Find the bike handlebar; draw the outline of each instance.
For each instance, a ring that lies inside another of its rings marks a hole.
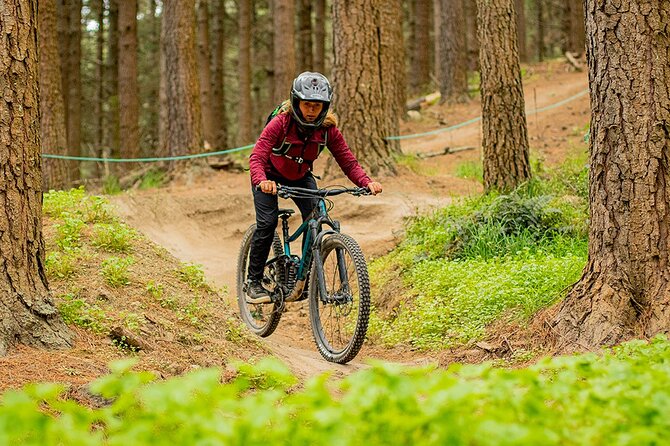
[[[370,190],[366,187],[327,189],[312,189],[297,187],[293,187],[277,184],[277,195],[283,198],[289,198],[297,196],[305,196],[322,197],[333,196],[348,193],[355,196],[367,195],[371,194]],[[260,186],[256,185],[255,189],[260,191]]]

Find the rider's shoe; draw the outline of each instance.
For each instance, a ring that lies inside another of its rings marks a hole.
[[[256,300],[266,297],[269,297],[269,292],[262,285],[260,281],[250,281],[247,285],[246,293],[251,299]]]
[[[303,301],[307,299],[308,297],[308,291],[309,277],[309,273],[308,273],[305,280],[305,284],[300,296],[296,300],[296,302]]]

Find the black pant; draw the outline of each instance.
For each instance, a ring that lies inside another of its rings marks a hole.
[[[256,217],[256,230],[251,240],[248,270],[248,279],[253,281],[262,279],[264,267],[271,249],[275,231],[278,224],[278,199],[277,195],[268,194],[252,188]],[[272,180],[282,185],[313,189],[317,189],[317,183],[310,172],[303,178],[296,181],[290,181],[285,179],[268,177],[268,180]],[[307,218],[318,202],[317,198],[293,198],[301,213],[304,222]]]

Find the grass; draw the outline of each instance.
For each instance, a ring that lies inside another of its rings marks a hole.
[[[587,257],[587,210],[581,182],[585,178],[583,162],[570,161],[564,165],[547,172],[546,178],[532,181],[507,195],[491,194],[463,199],[430,215],[417,216],[408,223],[404,240],[393,252],[372,262],[370,272],[376,294],[385,295],[383,288],[400,282],[406,296],[389,312],[374,311],[371,318],[370,335],[385,344],[407,343],[422,349],[437,349],[458,346],[481,338],[487,326],[501,316],[512,317],[522,322],[529,319],[535,312],[561,299],[569,287],[579,279]],[[386,307],[386,302],[374,302],[379,307]]]
[[[133,229],[122,223],[116,222],[112,223],[97,223],[93,226],[92,245],[106,252],[125,253],[132,251],[132,241],[137,238],[137,234]]]

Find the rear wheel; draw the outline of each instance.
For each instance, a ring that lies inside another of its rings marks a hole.
[[[366,262],[359,246],[352,238],[343,234],[335,234],[322,241],[321,254],[323,261],[326,296],[321,296],[316,270],[313,264],[309,290],[310,319],[315,340],[318,350],[326,360],[343,364],[353,359],[362,347],[367,332],[370,308],[370,288]]]
[[[248,228],[243,237],[240,251],[238,256],[237,271],[237,295],[241,318],[251,330],[255,334],[262,337],[266,337],[273,333],[277,326],[281,317],[281,313],[277,304],[273,303],[255,304],[247,303],[246,298],[245,285],[247,281],[247,273],[251,240],[256,228],[255,223]],[[270,267],[266,266],[264,272],[263,283],[266,288],[276,286],[278,275],[274,265]],[[281,242],[277,234],[275,233],[270,256],[275,257],[283,254],[283,250]]]

